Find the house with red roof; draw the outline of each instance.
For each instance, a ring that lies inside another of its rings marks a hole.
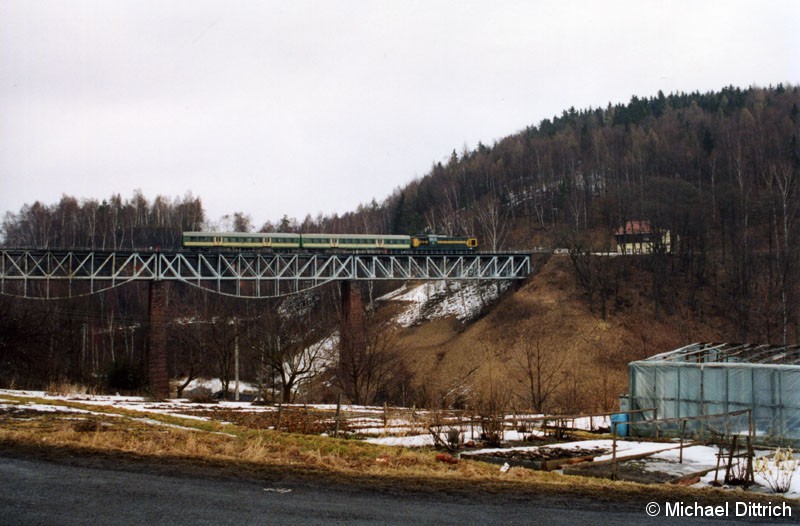
[[[671,253],[671,242],[669,230],[664,230],[654,229],[649,221],[644,220],[626,221],[625,227],[620,227],[614,234],[617,245],[617,251],[622,254],[649,254],[654,252],[657,246],[663,246],[666,253]]]

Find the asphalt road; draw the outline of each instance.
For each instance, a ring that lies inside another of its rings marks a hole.
[[[213,525],[359,525],[447,525],[544,524],[551,526],[642,524],[650,525],[727,524],[736,519],[731,516],[718,518],[664,517],[663,512],[654,518],[647,515],[645,502],[612,503],[566,497],[521,498],[490,495],[397,494],[360,488],[340,488],[297,482],[276,485],[249,481],[218,480],[186,476],[165,475],[121,469],[117,466],[90,467],[79,463],[64,464],[32,458],[6,458],[0,451],[0,524],[17,526],[40,525],[158,525],[162,524]],[[765,524],[764,518],[748,518],[743,523]],[[796,523],[798,511],[796,507],[789,522]]]

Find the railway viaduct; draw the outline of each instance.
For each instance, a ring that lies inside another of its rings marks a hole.
[[[5,249],[0,252],[0,294],[23,298],[50,300],[99,293],[131,282],[144,281],[149,283],[148,373],[152,395],[161,398],[169,398],[166,339],[165,283],[181,282],[220,294],[241,298],[271,298],[299,293],[332,282],[340,282],[343,309],[342,334],[358,334],[363,318],[363,306],[356,283],[363,281],[390,280],[435,280],[484,281],[525,279],[531,272],[531,253],[441,253],[419,254],[215,252],[161,251],[75,251]],[[359,345],[358,341],[343,341],[341,345]]]

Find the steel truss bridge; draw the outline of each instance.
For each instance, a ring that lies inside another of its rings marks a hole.
[[[92,294],[137,281],[162,282],[182,282],[220,294],[246,298],[269,298],[301,292],[333,281],[410,280],[513,280],[526,278],[531,272],[531,256],[526,253],[419,254],[303,253],[149,251],[70,251],[8,249],[0,251],[0,294],[31,298],[50,299],[71,297]]]

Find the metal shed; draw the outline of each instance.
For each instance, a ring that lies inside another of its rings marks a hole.
[[[684,347],[639,361],[629,363],[629,403],[631,409],[658,408],[658,419],[672,419],[710,415],[726,415],[741,410],[752,410],[752,417],[743,422],[741,418],[732,420],[722,416],[715,421],[709,420],[690,422],[690,430],[694,432],[721,433],[742,432],[748,429],[731,429],[751,426],[758,443],[800,446],[800,344],[791,346],[724,343],[695,343]],[[635,425],[635,418],[630,432],[644,436],[652,432],[645,424]]]

